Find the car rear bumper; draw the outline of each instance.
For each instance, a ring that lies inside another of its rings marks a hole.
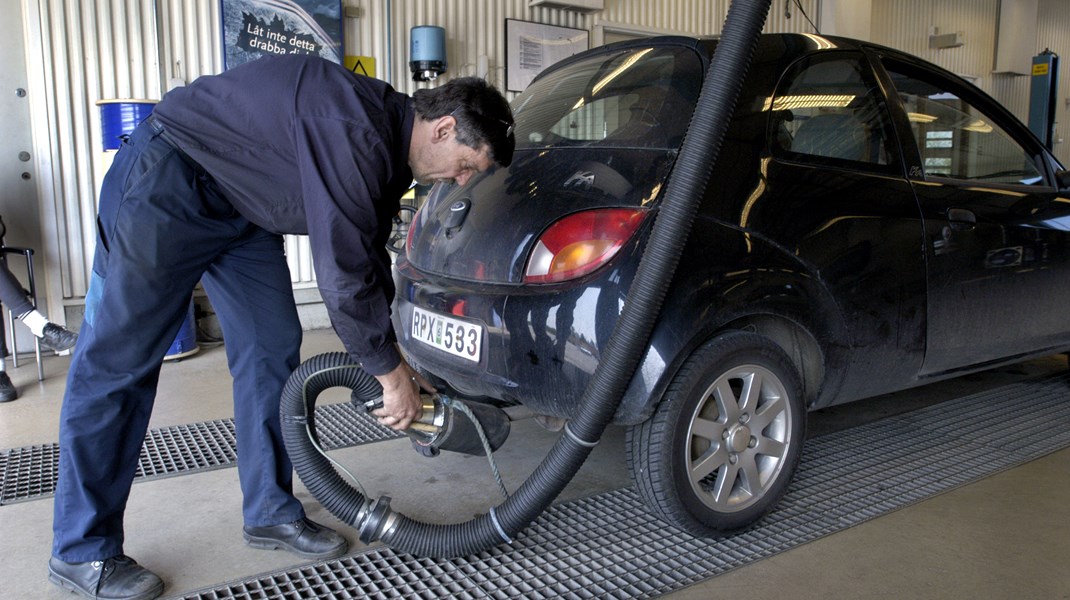
[[[616,323],[623,292],[609,280],[619,280],[612,271],[573,289],[555,289],[547,287],[534,291],[514,286],[465,286],[452,282],[435,281],[425,277],[401,258],[396,273],[397,298],[393,319],[399,342],[409,359],[418,367],[443,380],[458,392],[467,396],[486,396],[526,406],[537,413],[569,418],[598,363],[600,353]],[[460,356],[428,342],[426,328],[413,327],[414,307],[465,325],[480,327],[479,360]]]

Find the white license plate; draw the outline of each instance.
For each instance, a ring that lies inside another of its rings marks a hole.
[[[412,315],[411,334],[414,339],[433,347],[474,362],[480,362],[483,332],[481,326],[424,310],[414,306]]]

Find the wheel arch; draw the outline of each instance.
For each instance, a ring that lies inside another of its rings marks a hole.
[[[733,286],[728,282],[717,291],[726,293],[691,295],[691,298],[717,298],[719,305],[716,309],[707,302],[682,302],[678,299],[671,302],[674,313],[697,315],[688,321],[660,319],[651,337],[651,343],[626,391],[614,419],[616,424],[633,425],[648,419],[661,401],[670,382],[692,353],[715,336],[727,330],[746,330],[767,337],[789,356],[802,383],[805,402],[808,408],[814,406],[830,387],[839,385],[838,379],[830,376],[838,372],[828,366],[839,361],[839,349],[849,347],[838,309],[825,291],[806,284],[807,278],[798,276],[760,286],[750,282],[742,286]]]
[[[784,316],[769,314],[756,314],[747,316],[726,324],[721,330],[741,330],[753,332],[769,339],[778,346],[788,355],[795,367],[800,380],[806,405],[811,406],[816,400],[826,373],[825,354],[817,340],[807,329],[798,323]]]

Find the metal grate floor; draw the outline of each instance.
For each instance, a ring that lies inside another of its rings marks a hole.
[[[647,511],[632,489],[623,489],[553,506],[510,545],[459,560],[418,559],[383,547],[300,568],[258,576],[185,595],[188,600],[351,598],[648,598],[670,592],[849,527],[964,484],[1070,446],[1070,374],[1005,386],[807,441],[795,482],[774,513],[748,532],[720,539],[696,539],[666,526]]]
[[[135,481],[184,474],[234,465],[236,461],[236,446],[233,419],[225,419],[149,430],[143,445]],[[0,505],[39,498],[53,494],[58,473],[59,444],[50,444],[0,450]],[[360,412],[347,402],[316,407],[317,432],[326,450],[375,442],[403,435],[380,425]]]

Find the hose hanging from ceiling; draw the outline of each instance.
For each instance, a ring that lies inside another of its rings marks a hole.
[[[375,379],[358,369],[343,352],[314,358],[297,368],[284,390],[281,409],[284,441],[298,475],[313,495],[335,516],[358,529],[363,542],[381,541],[399,551],[427,557],[452,557],[474,554],[511,540],[550,505],[584,463],[610,422],[648,344],[652,328],[675,270],[719,151],[772,0],[736,1],[732,2],[671,179],[622,312],[601,359],[580,401],[577,413],[535,471],[513,495],[486,514],[459,524],[427,524],[390,510],[388,496],[372,501],[346,483],[316,447],[313,414],[316,396],[328,387],[343,386],[354,389],[354,397],[373,398]]]

